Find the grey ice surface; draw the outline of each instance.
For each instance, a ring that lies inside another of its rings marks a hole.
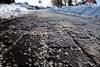
[[[47,12],[45,13],[41,11],[39,11],[33,14],[29,14],[22,17],[17,18],[8,20],[0,20],[0,67],[19,67],[17,66],[26,67],[100,67],[100,19],[84,17],[72,15],[66,15],[54,13]]]

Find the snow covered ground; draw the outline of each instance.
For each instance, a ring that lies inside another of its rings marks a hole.
[[[13,4],[7,5],[9,4],[0,4],[0,18],[5,19],[5,18],[8,19],[8,18],[22,16],[24,14],[25,14],[29,13],[29,10],[25,8],[18,5]]]
[[[61,8],[59,8],[54,6],[48,9],[43,10],[43,9],[40,10],[46,13],[46,10],[48,12],[52,11],[50,12],[54,12],[66,14],[74,14],[83,16],[88,17],[93,17],[100,18],[100,5],[94,5],[96,4],[92,5],[94,4],[90,5],[85,5],[71,6],[64,6]],[[5,18],[18,17],[23,15],[26,14],[30,13],[30,11],[33,12],[37,10],[29,10],[26,8],[22,7],[19,5],[11,4],[9,5],[5,4],[1,4],[0,7],[0,18],[5,19]]]
[[[51,11],[65,14],[74,14],[81,15],[87,17],[85,16],[90,17],[94,17],[99,18],[100,16],[100,5],[80,5],[76,6],[63,6],[62,8],[54,7],[53,7],[48,10],[52,10]]]

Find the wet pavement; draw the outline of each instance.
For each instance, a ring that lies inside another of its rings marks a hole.
[[[77,16],[67,15],[58,14],[54,13],[49,13],[37,12],[33,14],[26,15],[23,17],[7,20],[0,20],[0,67],[100,67],[100,26],[100,19],[92,18],[86,18]]]

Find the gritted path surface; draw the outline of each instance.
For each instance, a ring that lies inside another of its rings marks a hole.
[[[85,18],[77,16],[57,14],[53,13],[44,13],[40,11],[30,15],[30,14],[23,17],[13,19],[9,20],[0,20],[0,67],[41,67],[100,67],[100,21],[99,19],[89,18]]]

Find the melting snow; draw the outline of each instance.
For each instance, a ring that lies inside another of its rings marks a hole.
[[[66,14],[75,14],[85,16],[91,16],[96,17],[100,17],[100,5],[90,4],[92,5],[85,5],[71,6],[63,6],[62,8],[54,7],[48,9],[51,10],[53,12],[61,13]]]
[[[27,14],[28,12],[28,10],[27,9],[22,7],[18,5],[13,4],[7,5],[9,4],[0,4],[0,18],[4,19],[7,18],[16,17],[20,16],[24,14]]]

